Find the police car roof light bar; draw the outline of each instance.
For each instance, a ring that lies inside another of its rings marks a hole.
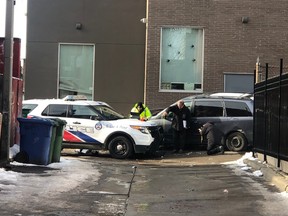
[[[65,101],[70,101],[83,100],[87,100],[87,97],[84,95],[68,95],[62,99]]]

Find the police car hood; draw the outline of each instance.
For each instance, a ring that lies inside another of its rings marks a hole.
[[[118,124],[127,125],[132,125],[143,126],[147,127],[156,126],[158,125],[153,122],[139,121],[141,120],[135,119],[118,119],[120,120],[116,120]]]

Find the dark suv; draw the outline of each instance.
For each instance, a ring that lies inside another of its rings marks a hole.
[[[224,134],[223,144],[226,145],[227,149],[231,151],[244,151],[248,146],[252,146],[253,140],[253,99],[251,95],[243,94],[223,94],[200,95],[187,97],[182,99],[187,107],[190,109],[192,117],[192,124],[189,130],[187,148],[203,145],[206,145],[205,140],[202,142],[198,129],[206,122],[213,122]],[[156,115],[152,117],[151,121],[155,122],[163,127],[164,133],[164,146],[168,146],[172,144],[172,133],[171,122],[173,117],[173,113],[169,113],[165,120],[162,116],[163,110]]]

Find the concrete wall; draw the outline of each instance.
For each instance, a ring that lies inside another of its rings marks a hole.
[[[173,26],[182,27],[204,27],[204,42],[204,92],[224,91],[224,72],[247,73],[254,73],[256,61],[258,56],[263,66],[267,61],[272,65],[279,65],[279,58],[286,58],[288,46],[287,39],[288,34],[287,27],[288,15],[287,11],[288,5],[288,1],[280,0],[275,1],[265,0],[257,0],[253,1],[247,0],[240,1],[236,0],[164,0],[147,0],[148,4],[148,17],[147,71],[146,95],[147,103],[150,107],[164,107],[176,101],[178,99],[189,95],[192,93],[169,93],[159,92],[160,51],[161,27]],[[249,22],[245,24],[242,21],[242,17],[249,17]]]
[[[278,159],[271,156],[267,156],[266,158],[266,162],[264,159],[265,159],[264,154],[260,153],[256,153],[255,155],[257,159],[259,159],[264,164],[266,163],[271,166],[284,172],[284,173],[288,173],[288,161],[282,160],[280,160],[280,165],[278,168]]]
[[[25,99],[36,98],[57,98],[58,54],[58,43],[89,43],[95,45],[94,100],[102,100],[108,103],[121,113],[128,114],[132,106],[135,102],[143,100],[144,96],[144,71],[145,49],[145,26],[139,20],[145,16],[146,10],[146,0],[34,0],[28,0],[27,17],[27,56],[25,80]],[[75,28],[76,23],[80,23],[84,26],[80,31]]]
[[[144,100],[150,109],[165,107],[183,97],[190,95],[192,93],[174,92],[159,92],[161,28],[169,26],[184,27],[204,27],[204,73],[203,92],[224,91],[224,73],[254,73],[256,61],[259,56],[262,66],[266,63],[278,65],[280,57],[285,59],[288,48],[287,40],[288,34],[286,26],[288,19],[288,1],[280,0],[274,1],[266,0],[244,1],[229,0],[117,0],[28,0],[28,6],[27,65],[25,98],[48,97],[57,97],[58,43],[63,42],[95,44],[96,53],[95,58],[95,71],[94,90],[95,100],[104,100],[123,113],[128,113],[132,105],[139,100]],[[83,30],[75,30],[75,24],[79,22],[83,23]],[[249,22],[245,24],[241,22],[242,17],[249,17]],[[145,17],[149,20],[146,25],[139,21]],[[146,47],[145,46],[145,26],[147,30]]]

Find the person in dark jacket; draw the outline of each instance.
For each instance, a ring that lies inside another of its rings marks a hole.
[[[185,105],[183,100],[179,100],[176,104],[169,107],[164,111],[163,116],[167,116],[170,111],[174,114],[173,117],[172,123],[173,135],[173,139],[175,147],[175,152],[182,152],[184,147],[185,147],[186,141],[187,131],[188,130],[191,124],[191,115],[190,111]]]
[[[219,154],[224,154],[224,148],[222,145],[223,134],[213,123],[209,122],[207,122],[200,128],[199,129],[200,135],[201,133],[202,139],[206,136],[208,144],[207,147],[207,153],[208,155]]]

